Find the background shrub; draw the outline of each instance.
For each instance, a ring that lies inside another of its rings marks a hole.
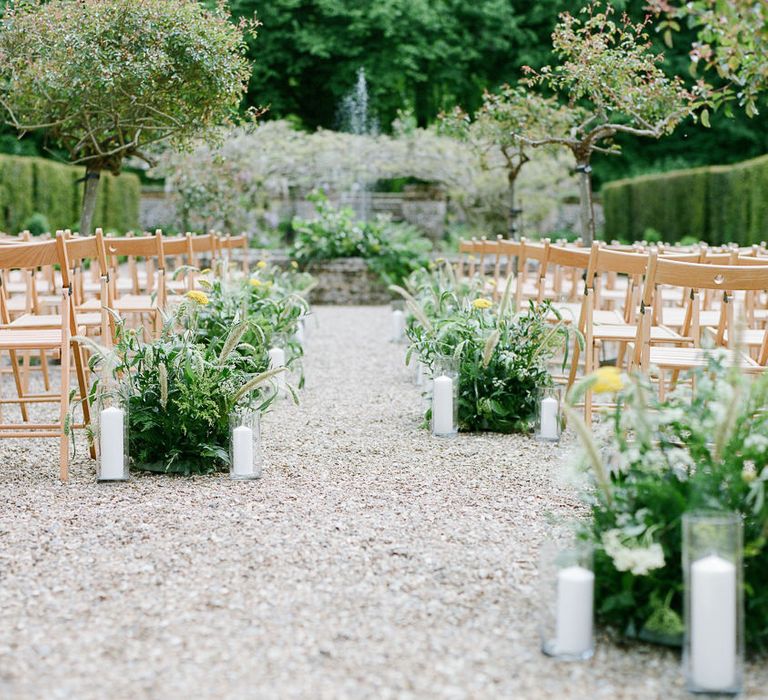
[[[692,238],[714,244],[734,242],[744,245],[760,242],[768,237],[768,155],[731,166],[717,166],[668,172],[612,182],[605,186],[602,191],[606,218],[605,239],[640,240],[646,228],[660,231],[664,241],[673,242]]]
[[[16,233],[27,228],[37,235],[45,231],[33,231],[33,226],[38,229],[43,221],[47,222],[47,231],[71,227],[72,222],[79,220],[82,198],[84,169],[63,164],[44,158],[0,155],[0,229],[8,233]],[[125,173],[117,177],[103,172],[100,186],[95,225],[111,231],[123,232],[138,228],[140,191],[140,180],[135,174]]]

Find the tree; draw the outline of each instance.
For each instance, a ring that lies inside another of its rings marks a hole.
[[[721,95],[721,99],[732,97],[735,89],[735,97],[750,117],[758,114],[758,94],[768,87],[768,5],[762,0],[697,0],[681,3],[665,0],[651,0],[650,6],[658,13],[663,13],[667,16],[656,27],[664,33],[665,42],[671,47],[673,42],[673,32],[682,30],[678,20],[686,20],[689,26],[696,30],[698,36],[690,51],[694,73],[700,64],[706,68],[715,70],[718,76],[731,84]]]
[[[118,175],[125,157],[134,156],[152,161],[144,149],[163,140],[180,146],[234,114],[247,87],[251,67],[245,57],[245,24],[233,25],[222,3],[210,11],[194,0],[49,0],[18,1],[7,7],[0,25],[0,101],[10,124],[22,134],[43,130],[48,140],[64,149],[73,163],[85,165],[86,173],[80,233],[90,233],[100,174],[104,169]]]
[[[574,157],[579,178],[582,238],[590,245],[595,233],[591,179],[591,160],[594,152],[616,154],[621,150],[613,138],[619,134],[657,139],[671,132],[683,119],[692,114],[696,104],[696,94],[686,88],[679,77],[668,78],[659,66],[664,57],[652,51],[646,22],[635,24],[625,14],[619,22],[614,21],[612,7],[608,4],[602,12],[600,3],[593,3],[583,10],[584,20],[563,12],[553,34],[553,49],[561,63],[536,70],[529,67],[523,70],[527,76],[522,82],[530,88],[541,87],[552,91],[567,102],[546,104],[539,121],[522,128],[515,135],[524,143],[532,147],[556,145],[569,149]]]
[[[460,103],[475,109],[484,88],[502,83],[519,65],[517,55],[531,40],[531,32],[524,26],[529,0],[476,0],[470,4],[463,0],[251,0],[229,0],[234,14],[250,16],[256,11],[266,30],[251,49],[255,64],[251,85],[260,103],[269,104],[272,116],[282,118],[297,114],[307,127],[338,128],[338,106],[355,82],[358,69],[364,67],[369,83],[372,107],[382,124],[391,124],[400,108],[412,109],[422,127],[433,121],[439,111]]]
[[[515,185],[523,168],[530,160],[528,143],[520,134],[530,134],[534,128],[544,131],[557,130],[560,124],[545,125],[548,119],[558,118],[562,123],[562,116],[553,99],[530,93],[520,86],[505,85],[496,93],[484,92],[483,103],[472,118],[458,106],[449,114],[441,116],[444,131],[468,142],[483,163],[490,167],[502,167],[505,173],[508,192],[508,231],[514,236],[516,232],[515,220],[522,211],[515,207]]]

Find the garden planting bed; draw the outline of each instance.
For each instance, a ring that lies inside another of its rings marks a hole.
[[[313,304],[330,305],[370,305],[385,304],[390,301],[391,295],[379,275],[370,271],[365,260],[361,258],[338,258],[340,259],[314,262],[308,269],[317,282],[310,295],[310,300]]]

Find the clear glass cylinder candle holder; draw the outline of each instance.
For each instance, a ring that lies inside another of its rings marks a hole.
[[[742,689],[744,656],[743,601],[743,523],[739,514],[728,512],[693,512],[683,515],[683,557],[685,630],[683,656],[683,663],[687,687],[692,693],[738,694]]]
[[[545,542],[542,547],[540,562],[540,628],[541,648],[544,654],[563,660],[574,661],[589,659],[594,653],[593,621],[594,613],[594,592],[593,549],[591,543],[577,542],[563,548],[552,542]]]
[[[560,439],[562,431],[562,390],[560,386],[544,388],[539,394],[536,407],[535,435],[538,440],[556,442]]]
[[[406,327],[405,307],[403,300],[394,300],[391,304],[391,328],[390,335],[391,342],[398,343],[403,343],[406,339],[405,331]]]
[[[235,480],[249,480],[261,478],[262,473],[262,461],[260,427],[260,414],[257,409],[239,409],[230,415],[230,477]]]
[[[432,435],[439,437],[452,437],[458,433],[459,366],[459,360],[451,355],[439,355],[434,358],[432,366],[431,397],[431,415]]]
[[[108,482],[125,481],[129,479],[129,433],[128,408],[127,403],[121,397],[110,394],[101,394],[96,403],[96,408],[97,478],[98,482]]]

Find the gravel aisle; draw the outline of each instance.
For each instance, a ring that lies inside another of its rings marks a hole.
[[[307,359],[308,384],[299,407],[283,404],[265,421],[266,475],[257,483],[232,483],[224,476],[188,479],[141,476],[124,485],[95,485],[93,463],[76,459],[69,486],[56,483],[56,445],[44,442],[0,441],[0,697],[89,699],[253,698],[683,698],[676,654],[641,646],[626,651],[602,639],[593,661],[574,665],[557,663],[539,654],[534,597],[538,546],[553,530],[551,522],[576,517],[579,505],[557,479],[557,451],[525,438],[493,435],[434,440],[419,427],[422,404],[398,349],[388,343],[389,311],[383,308],[320,308]],[[748,697],[768,697],[768,670],[750,666]]]

